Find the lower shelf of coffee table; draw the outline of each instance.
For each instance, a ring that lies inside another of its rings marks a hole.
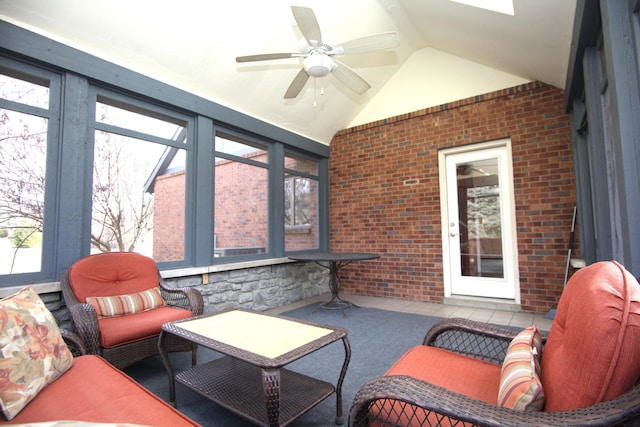
[[[269,422],[267,415],[261,369],[255,366],[231,357],[222,357],[176,374],[176,381],[203,395],[229,410],[257,424],[268,426]],[[334,393],[335,387],[330,383],[306,376],[283,368],[280,372],[280,402],[279,425],[286,426],[329,396]],[[333,419],[326,422],[331,423]]]

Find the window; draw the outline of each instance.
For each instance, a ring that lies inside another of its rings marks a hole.
[[[290,154],[286,154],[285,159],[284,202],[285,246],[285,251],[310,250],[318,248],[319,243],[318,238],[318,164],[316,160]]]
[[[53,283],[78,259],[93,252],[131,250],[154,257],[160,270],[200,267],[272,258],[284,258],[287,252],[328,247],[328,146],[244,115],[184,91],[16,27],[8,27],[0,21],[0,27],[11,34],[0,56],[0,257],[0,286]]]
[[[311,180],[304,178],[294,176],[285,178],[285,206],[284,211],[285,227],[289,230],[296,227],[309,227],[311,220],[310,216]]]
[[[46,214],[49,218],[55,210],[53,203],[45,205],[46,195],[55,193],[55,180],[48,181],[47,156],[50,151],[55,153],[58,110],[55,97],[59,90],[59,76],[31,69],[26,72],[5,68],[0,65],[0,162],[0,275],[19,275],[30,274],[36,278],[50,263],[50,255],[43,259],[44,249],[54,234],[44,228]]]
[[[95,120],[96,124],[94,152],[91,228],[91,252],[134,251],[151,257],[158,262],[179,261],[185,259],[185,206],[187,125],[186,121],[101,96],[96,105]]]
[[[233,134],[217,133],[215,137],[215,172],[214,185],[215,189],[214,236],[214,258],[268,253],[269,223],[269,153],[266,147]]]

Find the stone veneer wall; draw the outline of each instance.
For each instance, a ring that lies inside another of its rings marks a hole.
[[[231,308],[244,308],[259,311],[263,311],[289,304],[318,295],[329,292],[328,281],[328,269],[321,267],[314,263],[301,263],[281,264],[220,272],[216,273],[208,273],[208,283],[203,283],[203,275],[165,279],[170,287],[193,287],[199,290],[203,296],[205,307],[205,312],[213,312]]]
[[[243,308],[259,311],[263,311],[289,304],[329,292],[328,281],[328,269],[313,263],[296,262],[213,273],[208,273],[208,283],[204,284],[202,275],[166,279],[167,284],[171,287],[193,287],[199,290],[203,296],[205,307],[205,314],[231,308]],[[70,319],[69,312],[62,300],[60,292],[39,294],[47,306],[53,313],[61,327],[70,328]]]

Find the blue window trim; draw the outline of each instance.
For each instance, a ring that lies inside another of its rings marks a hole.
[[[22,71],[37,70],[60,80],[59,88],[51,95],[57,99],[50,108],[60,113],[60,127],[51,131],[47,164],[47,184],[45,230],[53,239],[45,243],[42,272],[33,274],[0,276],[0,287],[24,284],[56,281],[73,262],[89,253],[89,240],[91,225],[91,192],[95,101],[97,93],[117,93],[126,102],[137,102],[145,107],[152,106],[189,117],[190,139],[194,144],[188,156],[188,168],[194,169],[187,183],[186,231],[185,262],[167,263],[158,267],[173,269],[210,266],[217,263],[232,263],[253,259],[284,258],[283,183],[285,150],[291,150],[318,161],[320,250],[327,250],[329,245],[328,218],[328,163],[330,148],[326,145],[246,115],[57,42],[4,21],[0,21],[0,37],[3,41],[0,58],[11,67]],[[269,254],[250,257],[213,258],[213,218],[213,143],[216,129],[224,129],[270,147],[270,172],[275,179],[270,179]]]

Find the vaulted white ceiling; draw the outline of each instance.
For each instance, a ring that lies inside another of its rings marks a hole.
[[[0,18],[115,63],[328,145],[337,130],[536,80],[564,89],[567,70],[576,0],[514,0],[514,16],[496,13],[446,0],[239,0],[225,1],[203,0],[136,0],[87,1],[83,0],[0,0]],[[362,96],[352,92],[332,75],[309,80],[296,99],[285,100],[282,96],[301,67],[301,58],[236,64],[235,56],[280,52],[296,52],[301,35],[290,8],[291,4],[313,8],[320,25],[324,41],[333,40],[337,43],[372,34],[390,31],[398,32],[400,46],[391,50],[355,55],[344,55],[339,58],[372,85]]]

